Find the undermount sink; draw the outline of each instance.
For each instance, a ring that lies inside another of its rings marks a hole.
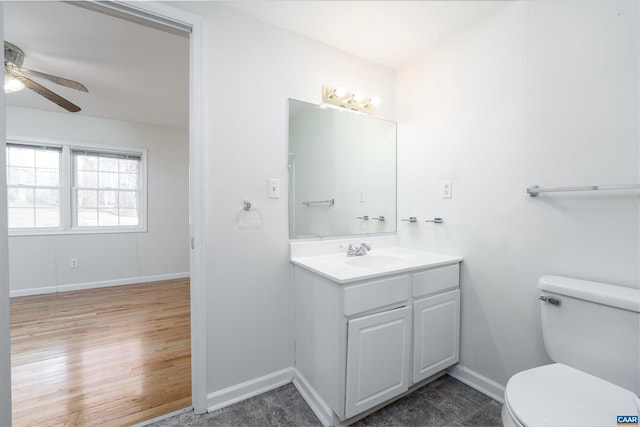
[[[406,262],[404,258],[400,257],[385,255],[371,255],[367,255],[349,258],[346,261],[347,264],[353,267],[370,268],[391,267]]]

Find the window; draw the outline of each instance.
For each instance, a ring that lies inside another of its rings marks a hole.
[[[92,147],[66,143],[28,142],[10,140],[7,144],[7,167],[9,229],[10,235],[23,234],[86,233],[103,232],[145,231],[146,193],[145,182],[146,154],[144,150],[131,151],[113,147]]]
[[[60,173],[61,147],[19,145],[9,143],[6,150],[7,166],[8,222],[10,228],[55,228],[60,227],[61,221],[60,198],[61,200]]]
[[[141,155],[113,154],[79,150],[73,149],[74,185],[73,192],[75,223],[76,227],[85,227],[136,226],[140,225],[140,212],[138,208],[140,199],[139,174],[141,159]]]

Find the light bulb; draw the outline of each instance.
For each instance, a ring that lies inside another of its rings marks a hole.
[[[339,98],[341,98],[345,96],[346,92],[345,88],[342,86],[338,86],[334,91],[334,95]]]
[[[364,98],[363,94],[360,92],[356,92],[352,97],[353,101],[360,103]]]
[[[12,93],[17,92],[25,88],[24,84],[18,80],[11,76],[7,75],[5,75],[4,86],[4,92],[7,93]]]
[[[370,99],[369,104],[374,107],[376,107],[380,105],[380,98],[376,96],[375,96]]]

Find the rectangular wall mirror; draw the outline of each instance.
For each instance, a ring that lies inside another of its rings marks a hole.
[[[365,115],[289,99],[289,221],[290,239],[391,233],[396,232],[396,123]]]

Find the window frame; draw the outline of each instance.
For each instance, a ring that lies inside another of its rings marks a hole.
[[[59,235],[92,234],[137,233],[147,232],[147,212],[148,198],[147,175],[147,149],[139,147],[94,144],[47,139],[7,136],[7,144],[33,146],[61,147],[60,176],[60,220],[61,227],[33,228],[8,228],[8,236]],[[77,226],[77,219],[76,198],[74,194],[74,180],[75,168],[73,156],[73,150],[98,153],[140,156],[139,185],[139,225],[131,226]]]

